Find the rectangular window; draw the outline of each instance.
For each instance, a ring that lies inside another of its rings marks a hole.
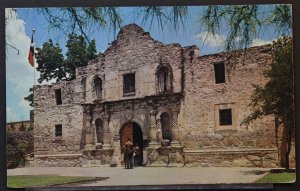
[[[219,112],[219,118],[220,126],[225,125],[232,125],[232,109],[220,109]]]
[[[218,64],[214,64],[215,75],[215,79],[216,83],[225,83],[225,68],[224,63],[216,63]]]
[[[127,74],[123,76],[124,78],[124,84],[123,89],[124,95],[128,94],[126,95],[130,94],[130,95],[135,92],[135,73],[129,73],[131,74]]]
[[[55,124],[55,136],[57,137],[61,137],[62,135],[62,125],[61,124],[57,124],[56,126]]]
[[[61,105],[62,103],[61,93],[61,89],[56,89],[55,92],[56,101],[56,105]]]

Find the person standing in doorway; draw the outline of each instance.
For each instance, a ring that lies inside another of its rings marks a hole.
[[[134,166],[136,166],[140,165],[140,161],[141,155],[140,146],[139,148],[138,143],[134,148]]]
[[[128,140],[125,144],[125,168],[130,169],[134,168],[133,167],[133,144],[129,138]]]

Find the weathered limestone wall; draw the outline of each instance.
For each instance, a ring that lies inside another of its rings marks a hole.
[[[32,128],[31,121],[20,121],[16,122],[10,122],[6,124],[6,127],[7,131],[12,132],[28,131],[32,131]]]
[[[146,148],[147,156],[147,166],[170,166],[175,167],[173,166],[180,167],[184,166],[184,159],[183,148],[182,146],[172,147],[174,146],[170,146],[166,147],[152,147]]]
[[[243,120],[249,115],[251,111],[249,105],[254,88],[253,85],[264,85],[268,79],[264,78],[263,73],[270,66],[271,62],[270,46],[254,47],[247,50],[246,54],[238,51],[234,58],[230,59],[223,53],[188,59],[185,60],[185,70],[184,99],[179,116],[180,136],[181,143],[185,146],[185,166],[199,166],[243,166],[274,167],[278,165],[278,158],[275,140],[275,123],[273,117],[267,117],[255,121],[248,126],[242,124]],[[224,126],[219,126],[219,109],[228,109],[232,108],[232,125]],[[216,84],[215,77],[214,64],[224,62],[225,64],[225,83]],[[194,49],[189,48],[185,52],[186,55]]]
[[[82,132],[82,107],[76,101],[76,91],[75,93],[76,85],[71,82],[63,82],[52,85],[35,86],[35,95],[34,100],[35,104],[34,117],[34,130],[35,142],[34,144],[35,154],[43,154],[66,153],[77,153],[79,152],[81,136]],[[62,105],[56,105],[55,92],[56,89],[61,89],[62,95]],[[60,124],[62,125],[62,137],[55,137],[55,125]]]
[[[276,149],[248,149],[243,150],[239,149],[223,150],[214,150],[205,149],[201,150],[189,150],[185,151],[184,156],[184,165],[188,167],[197,166],[201,166],[206,167],[211,166],[234,167],[257,167],[270,168],[274,168],[278,166],[278,157]]]
[[[256,47],[248,49],[246,55],[242,53],[234,59],[231,59],[231,65],[226,60],[225,54],[218,54],[199,57],[185,62],[185,86],[184,101],[182,105],[179,117],[180,137],[182,144],[189,148],[199,149],[206,148],[263,148],[274,148],[275,144],[274,135],[275,135],[274,122],[273,117],[266,117],[247,126],[241,124],[245,117],[251,112],[248,106],[250,102],[253,89],[253,84],[259,85],[263,85],[268,81],[263,76],[263,71],[269,67],[271,62],[270,46],[268,46]],[[225,109],[232,108],[232,125],[228,126],[219,126],[219,109]],[[214,63],[225,62],[225,83],[215,84]],[[233,65],[234,60],[237,64]]]
[[[88,166],[107,165],[116,158],[116,164],[120,164],[120,130],[126,122],[131,121],[139,125],[143,134],[143,140],[154,142],[157,146],[160,128],[160,116],[162,112],[170,113],[173,139],[179,140],[181,144],[174,147],[147,147],[145,152],[150,166],[170,165],[177,166],[245,166],[274,167],[278,165],[278,158],[275,140],[275,123],[273,117],[265,117],[254,122],[247,126],[242,124],[243,120],[250,114],[251,110],[248,106],[254,89],[252,85],[264,85],[268,79],[264,78],[263,71],[270,67],[271,62],[270,45],[247,49],[246,54],[239,51],[234,52],[235,56],[228,60],[229,53],[225,53],[203,56],[198,55],[199,49],[195,46],[182,48],[179,44],[172,44],[166,45],[152,39],[149,34],[135,24],[131,24],[122,29],[110,47],[96,59],[91,61],[87,67],[76,68],[76,79],[70,82],[62,82],[51,85],[35,86],[34,104],[35,164],[41,166]],[[164,94],[159,94],[156,76],[157,68],[163,64],[170,66],[172,74],[172,91]],[[135,94],[123,96],[123,76],[129,73],[135,73]],[[103,122],[104,136],[103,147],[106,143],[106,150],[96,146],[95,121],[100,118]],[[225,62],[225,83],[215,84],[214,63]],[[232,125],[219,126],[219,110],[232,108]],[[96,97],[94,82],[95,77],[101,78],[102,82],[101,98]],[[62,105],[55,105],[55,90],[59,87],[62,91]],[[62,124],[62,137],[55,137],[55,124]]]
[[[45,167],[81,167],[83,162],[83,156],[80,154],[64,154],[62,155],[35,155],[34,160],[34,166]]]
[[[101,78],[103,87],[102,94],[102,101],[112,101],[126,99],[134,97],[135,98],[140,98],[157,94],[156,83],[156,77],[155,72],[160,63],[170,64],[173,76],[173,92],[181,92],[181,71],[180,67],[182,55],[182,47],[178,44],[165,45],[152,39],[149,34],[144,31],[139,26],[132,24],[133,25],[128,25],[121,30],[117,37],[116,41],[112,42],[112,46],[107,49],[99,58],[91,62],[87,67],[79,68],[77,70],[77,74],[76,78],[81,79],[85,77],[87,78],[87,82],[86,91],[87,95],[86,102],[91,104],[95,98],[95,93],[93,89],[93,79],[97,76]],[[123,97],[123,74],[135,73],[135,90],[136,88],[135,96]]]

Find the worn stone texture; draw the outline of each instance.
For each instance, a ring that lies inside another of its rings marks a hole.
[[[183,146],[177,147],[167,146],[169,147],[150,147],[146,149],[147,153],[147,166],[167,166],[180,167],[184,166],[183,150]]]
[[[32,131],[32,128],[31,121],[19,121],[15,122],[10,122],[6,124],[6,130],[9,132],[15,132],[28,131]]]
[[[122,155],[121,151],[124,126],[130,122],[138,127],[141,133],[135,138],[145,152],[143,159],[144,165],[207,166],[249,166],[270,167],[279,166],[277,145],[275,141],[275,123],[272,116],[259,119],[247,126],[242,124],[243,120],[250,114],[251,110],[248,106],[254,89],[253,85],[264,85],[268,80],[263,76],[263,72],[271,66],[271,45],[250,48],[245,51],[237,51],[203,56],[199,56],[199,50],[196,46],[182,47],[178,44],[164,44],[151,38],[149,34],[134,23],[121,28],[116,40],[112,42],[110,47],[95,60],[91,60],[87,66],[76,69],[76,79],[68,82],[62,82],[50,85],[41,85],[35,86],[34,97],[34,117],[35,155],[52,156],[36,159],[36,166],[67,165],[74,166],[121,165]],[[124,94],[124,75],[131,73],[135,75],[135,91],[129,94]],[[215,63],[225,63],[225,83],[216,84],[214,67]],[[219,109],[232,109],[232,125],[220,125],[219,120]],[[56,154],[79,154],[83,155],[68,163],[59,156],[54,163]],[[56,105],[55,96],[55,89],[62,89],[62,105]],[[159,76],[160,68],[167,70],[165,81],[166,86],[162,86]],[[97,77],[101,79],[101,88],[97,97],[94,81]],[[170,127],[169,140],[165,141],[163,129],[166,124]],[[62,125],[62,136],[55,136],[55,127],[58,123]],[[97,121],[101,123],[101,130],[97,125]],[[162,87],[167,88],[162,93]],[[206,150],[211,152],[201,152]]]
[[[273,168],[278,166],[278,160],[277,149],[238,149],[234,150],[189,150],[185,151],[185,158],[184,165],[189,167],[196,166],[201,166],[205,167],[210,166],[220,166],[227,167],[225,166],[231,167],[229,166],[238,167],[256,167]]]

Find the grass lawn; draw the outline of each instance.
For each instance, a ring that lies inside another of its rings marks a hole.
[[[79,177],[61,176],[47,175],[31,176],[27,175],[25,176],[8,176],[7,179],[7,186],[10,188],[23,188],[28,187],[47,186],[51,186],[64,184],[69,183],[73,183],[85,181],[102,180],[107,178],[91,177]]]
[[[257,181],[255,182],[258,183],[286,183],[291,182],[295,180],[296,174],[293,172],[284,172],[280,173],[268,173]]]

